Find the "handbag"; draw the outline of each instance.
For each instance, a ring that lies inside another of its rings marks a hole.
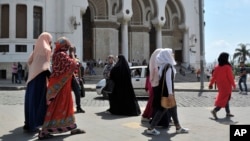
[[[84,84],[83,80],[80,80],[80,90],[81,92],[80,93],[81,97],[85,97],[85,91]]]
[[[112,93],[115,85],[114,81],[110,79],[107,79],[106,82],[106,84],[102,90],[104,93],[110,93],[108,94]]]
[[[164,70],[163,81],[162,85],[161,98],[161,106],[166,109],[169,109],[174,107],[175,105],[176,107],[176,102],[175,97],[171,98],[164,96],[163,95],[164,91],[164,87],[165,83],[164,84],[165,80],[166,68],[169,68],[169,66],[167,66],[167,67],[166,66]]]
[[[170,99],[169,97],[162,96],[161,99],[161,106],[166,109],[169,109],[175,107],[173,106],[177,106],[176,105],[175,97],[172,98],[174,99]]]

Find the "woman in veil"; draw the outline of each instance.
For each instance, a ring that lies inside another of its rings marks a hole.
[[[110,73],[110,79],[114,81],[115,85],[112,94],[110,94],[110,109],[107,111],[111,113],[111,114],[120,115],[133,116],[137,116],[141,113],[139,105],[135,95],[131,80],[131,75],[129,66],[127,61],[123,55],[119,55],[118,57],[118,61],[114,67],[112,69]]]

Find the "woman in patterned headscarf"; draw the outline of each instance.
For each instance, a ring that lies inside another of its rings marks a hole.
[[[77,128],[75,121],[73,104],[73,100],[71,92],[72,91],[71,84],[73,72],[75,71],[77,65],[74,57],[75,55],[72,49],[70,41],[66,37],[61,37],[55,43],[56,47],[53,54],[52,59],[53,62],[52,67],[52,73],[50,77],[49,82],[47,93],[47,103],[48,107],[44,122],[42,128],[42,129],[39,133],[39,139],[49,138],[53,136],[51,134],[61,133],[69,131],[73,134],[85,133],[86,132]],[[66,52],[70,49],[71,58]]]
[[[23,128],[26,131],[30,132],[34,132],[39,131],[37,127],[42,125],[44,120],[44,118],[46,111],[46,102],[45,97],[46,99],[47,84],[47,80],[50,74],[50,65],[51,51],[51,47],[52,37],[50,33],[44,32],[38,37],[38,38],[36,42],[35,47],[28,60],[27,64],[29,68],[28,78],[27,82],[26,80],[27,86],[25,96],[24,108],[25,118],[25,124]]]

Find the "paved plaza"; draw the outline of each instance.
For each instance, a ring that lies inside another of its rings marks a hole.
[[[187,86],[189,90],[185,89],[183,90],[179,89],[176,93],[176,97],[178,105],[178,114],[180,122],[182,126],[190,129],[189,134],[176,134],[173,125],[168,129],[157,128],[162,132],[159,136],[152,136],[146,135],[144,131],[148,124],[141,124],[140,120],[140,116],[131,117],[110,115],[104,112],[109,106],[108,100],[103,98],[94,91],[95,84],[91,84],[87,85],[89,91],[86,93],[86,97],[81,99],[82,108],[87,112],[85,113],[76,114],[76,120],[78,127],[86,130],[86,134],[74,135],[72,136],[68,133],[59,134],[48,140],[59,141],[78,141],[82,140],[87,141],[212,141],[229,141],[229,129],[230,125],[250,124],[249,118],[250,110],[250,95],[246,95],[238,94],[238,92],[234,91],[230,102],[231,112],[236,116],[232,118],[226,118],[224,109],[218,112],[219,119],[217,121],[213,120],[210,111],[213,107],[214,99],[217,92],[206,90],[203,92],[198,91],[199,83],[185,83],[187,84],[180,83],[175,86],[180,87]],[[0,90],[0,108],[1,112],[0,117],[0,141],[33,141],[38,140],[37,134],[32,134],[24,133],[22,129],[24,118],[24,98],[25,90]],[[138,100],[142,111],[143,111],[147,102],[147,98],[139,97]]]

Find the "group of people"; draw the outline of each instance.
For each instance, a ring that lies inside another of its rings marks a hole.
[[[149,65],[149,72],[147,76],[147,80],[145,86],[145,87],[149,94],[149,99],[143,114],[142,115],[142,122],[147,121],[149,121],[150,125],[147,130],[145,130],[146,133],[152,135],[159,135],[160,133],[159,131],[154,128],[157,126],[161,126],[168,127],[170,122],[171,123],[173,122],[176,128],[176,133],[188,133],[189,129],[181,126],[178,118],[177,111],[177,105],[171,108],[167,109],[162,107],[161,102],[162,94],[163,94],[171,99],[175,100],[174,91],[174,79],[176,72],[175,66],[176,64],[173,54],[172,49],[168,48],[164,48],[166,49],[156,49],[153,53],[150,58]],[[162,92],[162,87],[166,88],[166,90]],[[163,81],[167,83],[163,84]]]
[[[71,131],[71,134],[80,134],[86,131],[78,128],[75,120],[73,99],[71,94],[72,90],[77,94],[76,98],[77,112],[85,113],[81,106],[79,100],[81,94],[79,85],[83,74],[81,70],[81,66],[80,62],[76,57],[76,49],[66,37],[59,37],[55,43],[55,48],[52,54],[52,38],[51,34],[47,32],[43,32],[36,41],[35,47],[28,60],[29,72],[27,82],[27,87],[25,95],[25,120],[23,130],[30,132],[39,132],[38,139],[44,139],[51,138],[53,134]],[[147,71],[145,89],[149,95],[148,101],[142,116],[142,122],[148,121],[150,125],[145,131],[149,135],[159,135],[160,133],[155,127],[159,125],[168,127],[171,122],[175,125],[176,133],[188,133],[189,129],[181,126],[178,118],[177,109],[177,105],[167,109],[162,107],[161,103],[162,93],[170,99],[175,100],[174,81],[176,70],[174,66],[176,65],[173,52],[171,48],[157,49],[151,55]],[[109,108],[106,112],[114,115],[133,116],[137,116],[141,115],[141,110],[135,95],[131,80],[131,74],[128,62],[123,55],[119,55],[116,59],[113,55],[108,55],[108,63],[104,66],[103,75],[107,82],[114,81],[114,87],[111,93],[109,93]],[[225,106],[227,117],[232,117],[229,107],[229,102],[232,90],[235,86],[232,70],[231,66],[228,61],[228,53],[221,53],[218,59],[219,64],[215,68],[209,84],[209,89],[216,81],[218,88],[218,93],[215,102],[215,107],[211,112],[215,119],[217,119],[216,113]],[[166,91],[161,91],[163,86]]]
[[[72,79],[74,79],[75,75],[74,73],[78,66],[75,56],[75,52],[73,46],[70,41],[65,37],[59,37],[55,43],[55,47],[52,54],[52,35],[47,32],[43,32],[38,38],[35,44],[35,47],[29,58],[27,63],[29,68],[28,78],[26,83],[27,85],[25,96],[25,102],[24,106],[25,120],[24,124],[23,129],[28,132],[39,132],[38,139],[44,139],[51,138],[53,134],[71,131],[71,134],[76,134],[85,133],[85,131],[78,128],[76,123],[74,113],[75,113],[72,95]],[[52,61],[52,67],[50,66]],[[41,129],[38,128],[41,126]]]
[[[163,126],[168,127],[172,119],[174,124],[176,128],[176,133],[186,133],[190,130],[182,127],[179,122],[177,114],[177,105],[170,109],[166,109],[161,106],[161,84],[160,79],[165,79],[167,91],[165,91],[167,96],[174,99],[174,77],[176,73],[174,66],[176,63],[173,56],[172,49],[167,48],[165,49],[159,49],[155,50],[150,59],[149,65],[147,71],[147,76],[146,80],[145,89],[149,95],[149,99],[145,109],[142,115],[142,122],[148,121],[150,125],[146,131],[147,134],[154,135],[158,135],[161,133],[154,128],[159,125]],[[103,75],[106,80],[106,82],[111,81],[115,82],[113,90],[108,96],[110,105],[106,112],[110,114],[118,115],[133,116],[139,116],[141,113],[139,105],[134,92],[131,80],[131,74],[128,62],[123,55],[118,55],[118,60],[116,63],[113,55],[108,56],[109,63],[104,67]],[[163,69],[167,66],[170,66],[169,69]],[[163,74],[166,74],[166,77],[163,77]]]

